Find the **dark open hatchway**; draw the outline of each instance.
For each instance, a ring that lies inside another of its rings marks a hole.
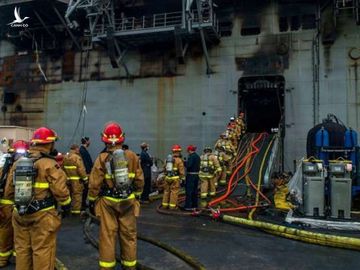
[[[283,76],[276,75],[274,76],[258,76],[244,77],[239,79],[238,87],[239,91],[238,100],[238,110],[245,112],[248,131],[251,132],[271,132],[271,128],[278,128],[280,123],[284,123],[284,92],[285,80]]]

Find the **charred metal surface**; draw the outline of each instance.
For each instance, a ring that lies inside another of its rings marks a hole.
[[[75,62],[75,53],[72,51],[66,51],[63,56],[62,75],[62,79],[65,81],[73,80],[74,76]]]
[[[289,60],[288,56],[280,56],[275,54],[273,55],[260,55],[248,58],[236,57],[235,59],[236,65],[238,70],[244,71],[244,75],[256,74],[260,74],[264,75],[269,74],[283,74],[284,70],[288,68],[289,64]]]
[[[0,118],[0,123],[7,125],[32,126],[34,124],[43,122],[44,100],[43,77],[40,73],[39,69],[34,60],[35,56],[31,54],[29,55],[19,55],[6,57],[2,59],[2,63],[0,77],[0,85],[3,89],[3,95],[6,93],[13,93],[17,99],[11,104],[6,104],[6,110]],[[46,68],[45,61],[39,62],[45,70]]]
[[[140,77],[160,77],[177,76],[177,61],[176,57],[173,51],[166,52],[154,50],[153,52],[145,53],[141,53],[140,70]]]

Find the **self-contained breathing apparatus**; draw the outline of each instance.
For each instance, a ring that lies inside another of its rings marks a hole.
[[[116,198],[125,199],[131,194],[133,190],[132,181],[129,177],[128,166],[128,162],[125,156],[125,152],[121,149],[117,149],[110,155],[110,159],[105,163],[106,170],[106,174],[110,176],[111,180],[113,181],[114,187],[112,188],[107,187],[102,189],[101,196],[108,196]]]
[[[15,187],[15,204],[18,211],[19,215],[23,215],[29,213],[33,213],[45,207],[39,204],[45,200],[39,201],[33,201],[33,187],[37,173],[34,167],[34,160],[27,157],[21,156],[16,163],[15,168],[14,174],[13,183]],[[31,208],[30,212],[27,209]],[[33,202],[36,203],[32,205]]]
[[[0,179],[0,198],[3,197],[5,189],[7,177],[11,167],[13,164],[14,160],[12,155],[8,153],[5,153],[1,158],[0,162],[0,166],[2,169],[2,171]]]
[[[210,174],[210,175],[214,174],[215,169],[214,166],[213,162],[209,159],[210,154],[205,154],[201,160],[200,165],[200,171],[203,173]]]
[[[165,169],[165,173],[166,177],[173,177],[178,176],[178,172],[174,165],[175,161],[172,154],[169,154],[166,159]]]
[[[224,159],[221,154],[218,150],[215,150],[214,154],[217,158],[221,167],[224,166]]]

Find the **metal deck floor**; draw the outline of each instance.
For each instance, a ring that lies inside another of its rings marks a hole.
[[[249,269],[253,270],[260,269],[274,270],[279,269],[313,269],[340,270],[359,269],[359,252],[307,244],[270,235],[259,231],[212,221],[201,217],[188,217],[161,215],[155,211],[156,203],[142,207],[142,213],[138,223],[139,231],[142,235],[153,238],[179,249],[198,259],[208,269],[218,270],[223,269]],[[70,270],[75,269],[98,269],[97,250],[90,245],[83,242],[82,223],[78,218],[63,219],[63,224],[58,236],[58,247],[57,256]],[[170,254],[145,242],[138,241],[138,258],[141,263],[151,268],[160,270],[171,269],[192,269],[182,261]],[[15,269],[14,265],[4,269]],[[95,235],[97,224],[93,229]]]

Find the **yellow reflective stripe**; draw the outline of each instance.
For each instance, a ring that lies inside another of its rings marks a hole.
[[[4,252],[0,252],[0,257],[9,257],[11,254],[12,256],[13,250],[9,250],[11,251]]]
[[[138,196],[142,194],[142,191],[138,192],[133,192],[135,196]]]
[[[87,175],[86,177],[85,177],[81,180],[86,181],[88,180],[88,179]]]
[[[108,196],[104,196],[104,198],[110,201],[117,202],[125,201],[128,200],[136,198],[134,197],[136,196],[132,193],[133,194],[130,194],[128,198],[124,199],[110,197]]]
[[[71,198],[69,195],[68,199],[63,202],[59,202],[60,205],[63,206],[67,205],[71,203]]]
[[[34,188],[40,188],[44,189],[49,188],[49,183],[45,182],[47,183],[40,182],[42,183],[38,182],[35,182],[33,185]]]
[[[40,210],[41,211],[49,211],[47,210],[55,209],[55,206],[54,205]]]
[[[179,179],[179,176],[171,176],[173,177],[166,176],[167,179],[171,179],[176,180],[174,179]]]
[[[176,204],[171,204],[170,202],[169,207],[172,208],[176,207]]]
[[[80,177],[78,176],[71,176],[67,178],[70,180],[80,180]]]
[[[209,175],[210,174],[200,172],[199,175],[199,177],[204,178],[209,178],[205,180],[208,180],[210,179],[213,178],[213,174]]]
[[[162,205],[164,206],[168,206],[170,204],[166,203],[163,202]]]
[[[14,203],[14,201],[5,199],[0,199],[0,204],[7,205],[13,205]]]
[[[97,197],[93,197],[89,195],[88,196],[88,200],[90,201],[94,201],[99,197],[95,196]]]
[[[12,254],[12,255],[16,257],[16,251],[14,250]]]
[[[65,169],[71,169],[69,170],[76,169],[77,169],[77,166],[64,166]]]
[[[110,268],[115,267],[116,263],[116,261],[108,262],[103,261],[99,261],[99,266],[101,267]]]
[[[105,179],[113,179],[113,175],[107,174],[105,174]],[[129,173],[128,176],[130,178],[135,178],[135,173]]]
[[[211,192],[209,193],[211,196],[217,194],[215,192]]]
[[[79,210],[71,210],[71,213],[75,214],[79,214],[82,212]]]
[[[127,261],[123,260],[122,259],[121,264],[127,267],[132,267],[136,265],[137,263],[137,261],[136,260],[132,261]]]

